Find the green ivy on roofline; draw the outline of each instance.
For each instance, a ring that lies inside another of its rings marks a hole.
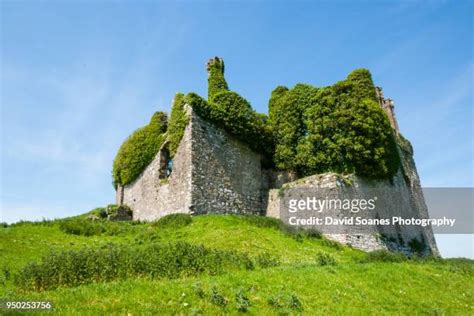
[[[148,125],[135,131],[122,145],[114,161],[113,169],[114,187],[118,184],[124,185],[133,182],[154,158],[166,138],[169,142],[170,155],[174,156],[189,120],[185,112],[184,105],[189,104],[198,115],[222,128],[257,152],[261,154],[264,167],[275,167],[281,170],[292,170],[303,176],[324,172],[355,173],[366,178],[379,179],[389,179],[396,173],[400,165],[400,159],[397,149],[397,142],[385,112],[381,109],[376,100],[375,88],[369,71],[365,69],[354,70],[346,79],[328,87],[320,88],[305,84],[298,84],[292,89],[280,86],[273,91],[269,103],[269,116],[255,112],[248,101],[235,92],[229,90],[224,77],[224,63],[222,59],[214,58],[208,64],[209,79],[208,102],[193,92],[186,95],[179,93],[175,96],[168,125],[165,113],[157,112]],[[409,143],[397,138],[399,145],[408,152]]]
[[[170,156],[174,157],[175,154],[183,136],[187,124],[189,120],[184,107],[186,103],[185,96],[181,93],[177,93],[174,98],[169,121],[167,134],[167,138],[169,142],[169,148]]]
[[[225,130],[232,136],[246,144],[252,149],[262,155],[262,161],[264,166],[268,166],[271,162],[272,145],[271,136],[267,127],[266,120],[266,115],[259,114],[253,111],[251,107],[247,101],[234,92],[228,91],[215,94],[214,102],[208,102],[197,94],[193,93],[189,93],[186,97],[186,103],[192,107],[199,116]]]
[[[138,129],[131,134],[122,144],[113,162],[113,184],[115,188],[118,185],[125,185],[131,183],[138,177],[154,158],[158,152],[166,137],[167,123],[167,117],[165,113],[161,112],[156,112],[152,117],[148,125]]]
[[[365,69],[359,69],[352,72],[346,79],[328,87],[318,88],[298,83],[293,89],[279,86],[273,91],[269,103],[269,123],[275,142],[274,163],[278,169],[297,171],[300,176],[326,172],[353,173],[372,179],[388,179],[394,176],[401,164],[393,131],[386,115],[377,102],[375,91],[370,72]]]

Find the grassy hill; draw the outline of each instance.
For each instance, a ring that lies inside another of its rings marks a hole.
[[[141,223],[90,221],[84,217],[36,223],[20,223],[0,228],[0,281],[4,286],[0,287],[0,297],[5,300],[52,301],[56,313],[67,315],[108,313],[136,315],[147,314],[207,315],[224,314],[284,315],[347,314],[405,314],[470,315],[474,314],[474,264],[471,260],[409,259],[381,252],[369,254],[327,240],[315,233],[304,233],[284,227],[276,220],[252,216],[207,215],[190,218],[186,216],[172,216],[153,223]],[[179,250],[184,247],[187,253]]]

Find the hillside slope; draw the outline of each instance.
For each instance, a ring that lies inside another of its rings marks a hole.
[[[53,302],[55,311],[61,314],[93,314],[104,313],[137,315],[146,313],[195,315],[248,313],[257,315],[266,314],[378,314],[383,313],[468,315],[474,313],[474,263],[468,260],[407,260],[384,254],[370,255],[327,240],[315,234],[309,235],[281,227],[277,221],[265,218],[218,215],[208,215],[191,218],[179,217],[152,223],[121,223],[102,221],[93,222],[79,218],[40,223],[22,223],[0,228],[0,253],[1,281],[5,286],[0,288],[0,297],[6,300],[47,300]],[[143,249],[149,245],[174,243],[181,242],[248,256],[255,265],[250,268],[233,267],[216,272],[190,274],[173,279],[143,275],[136,277],[119,277],[108,282],[94,281],[78,286],[53,288],[45,291],[32,290],[19,286],[15,279],[29,262],[40,262],[52,250],[65,250],[96,249],[99,255],[107,244],[122,245],[128,249]]]

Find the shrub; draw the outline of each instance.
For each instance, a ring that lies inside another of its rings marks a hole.
[[[260,253],[256,258],[256,264],[262,268],[266,268],[270,267],[279,266],[280,264],[280,260],[278,257],[270,255],[269,253]]]
[[[316,255],[316,261],[317,265],[322,266],[331,265],[335,265],[337,264],[336,260],[331,254],[323,252],[318,252]]]
[[[251,305],[251,303],[249,299],[243,289],[239,289],[236,294],[235,298],[236,302],[236,309],[240,312],[244,313],[248,311],[248,310]]]
[[[303,311],[303,305],[297,295],[293,293],[287,294],[281,292],[274,296],[270,296],[267,300],[267,303],[273,308],[279,310],[279,314],[285,315],[292,314],[288,309],[292,309],[296,310],[300,312]]]
[[[188,122],[188,118],[185,111],[184,105],[186,104],[184,95],[180,93],[177,93],[174,98],[169,121],[167,133],[167,138],[169,142],[169,148],[170,156],[174,157],[179,144],[184,134],[185,129]]]
[[[194,283],[192,287],[194,291],[195,294],[200,298],[204,298],[205,296],[205,292],[203,288],[202,287],[201,283],[197,282],[199,283]]]
[[[77,217],[59,221],[59,229],[65,233],[75,235],[84,236],[88,237],[89,236],[106,235],[113,236],[126,234],[132,231],[133,226],[138,224],[133,222],[127,223],[121,223],[106,221],[93,221],[83,218],[77,218]]]
[[[232,270],[253,268],[253,263],[246,254],[233,251],[214,250],[201,246],[180,242],[167,244],[153,244],[143,247],[124,245],[110,244],[101,248],[84,248],[79,250],[53,251],[48,254],[39,262],[32,262],[28,264],[16,275],[15,282],[18,287],[25,290],[43,290],[54,289],[58,287],[71,287],[94,282],[102,282],[136,277],[159,278],[175,278],[196,276],[201,274],[214,275]]]
[[[267,303],[272,307],[276,309],[282,308],[284,305],[283,300],[284,298],[282,294],[280,293],[274,296],[270,296],[267,300]]]
[[[378,250],[374,251],[368,252],[363,260],[363,262],[402,262],[407,260],[408,259],[403,253],[397,252],[392,252],[385,250]]]
[[[303,306],[301,302],[296,294],[292,294],[290,295],[289,304],[289,308],[294,309],[298,311],[302,311],[303,310]]]
[[[121,146],[114,160],[113,167],[113,183],[115,187],[128,184],[134,181],[143,171],[155,157],[165,139],[165,133],[167,129],[167,118],[165,113],[161,112],[156,112],[151,119],[149,124],[133,132],[124,142]]]
[[[176,213],[174,214],[170,214],[165,216],[161,218],[157,221],[153,223],[153,227],[154,226],[162,228],[178,228],[186,226],[191,224],[192,223],[192,219],[191,215],[187,214],[180,213]]]
[[[100,235],[106,231],[104,223],[97,221],[92,221],[85,219],[79,219],[71,219],[65,220],[60,222],[59,227],[61,231],[68,234],[85,236],[89,236]]]
[[[226,298],[221,294],[215,286],[211,289],[210,302],[213,304],[220,307],[224,307],[226,306],[228,302]]]

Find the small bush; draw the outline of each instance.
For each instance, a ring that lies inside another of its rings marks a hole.
[[[221,293],[220,294],[218,290],[215,286],[211,289],[210,302],[213,304],[220,307],[224,307],[227,305],[228,301]]]
[[[236,309],[240,312],[244,313],[248,311],[248,310],[251,305],[251,303],[249,299],[245,293],[243,289],[239,289],[235,296],[236,304]]]
[[[297,295],[293,293],[289,294],[282,293],[278,293],[277,295],[269,297],[266,302],[273,308],[279,310],[279,314],[287,315],[288,314],[293,314],[289,311],[292,309],[300,312],[303,311],[303,305]]]
[[[303,306],[301,302],[296,294],[291,294],[290,297],[289,304],[288,304],[290,308],[298,311],[302,311],[303,310]]]
[[[68,234],[84,236],[92,236],[99,235],[103,234],[106,230],[104,223],[97,221],[92,221],[84,219],[71,219],[65,220],[60,222],[59,227],[61,231]]]
[[[280,264],[280,259],[277,257],[273,256],[268,253],[260,253],[256,258],[256,264],[262,268],[266,268],[270,267],[279,266]]]
[[[330,254],[323,252],[318,252],[316,255],[316,261],[317,265],[321,266],[332,265],[336,265],[337,263],[335,257]]]
[[[80,218],[76,217],[59,221],[59,229],[65,233],[69,234],[89,237],[90,236],[105,235],[112,236],[128,234],[134,230],[133,226],[140,225],[134,222],[120,223],[100,220],[94,221],[88,219]]]
[[[205,296],[205,292],[203,288],[202,287],[201,283],[197,282],[199,283],[194,283],[192,287],[193,287],[194,293],[200,298],[204,298]]]
[[[282,308],[284,306],[283,301],[283,297],[281,294],[277,294],[279,295],[271,296],[267,299],[267,303],[272,307],[276,309]]]
[[[407,260],[408,259],[403,253],[397,252],[391,252],[387,250],[378,250],[374,251],[368,252],[363,260],[365,262],[402,262]]]
[[[15,283],[20,289],[29,290],[47,290],[59,287],[71,287],[94,282],[103,282],[137,277],[174,279],[175,278],[196,276],[201,274],[216,275],[227,271],[253,268],[253,263],[246,254],[233,251],[226,251],[210,249],[202,246],[181,242],[166,244],[153,244],[143,247],[137,246],[110,244],[101,248],[84,248],[79,250],[53,251],[43,257],[40,262],[32,262],[26,265],[15,277]]]
[[[191,224],[192,223],[192,219],[191,215],[187,214],[180,213],[176,213],[174,214],[170,214],[165,216],[161,218],[157,221],[152,224],[154,226],[161,228],[178,228],[186,226]]]

